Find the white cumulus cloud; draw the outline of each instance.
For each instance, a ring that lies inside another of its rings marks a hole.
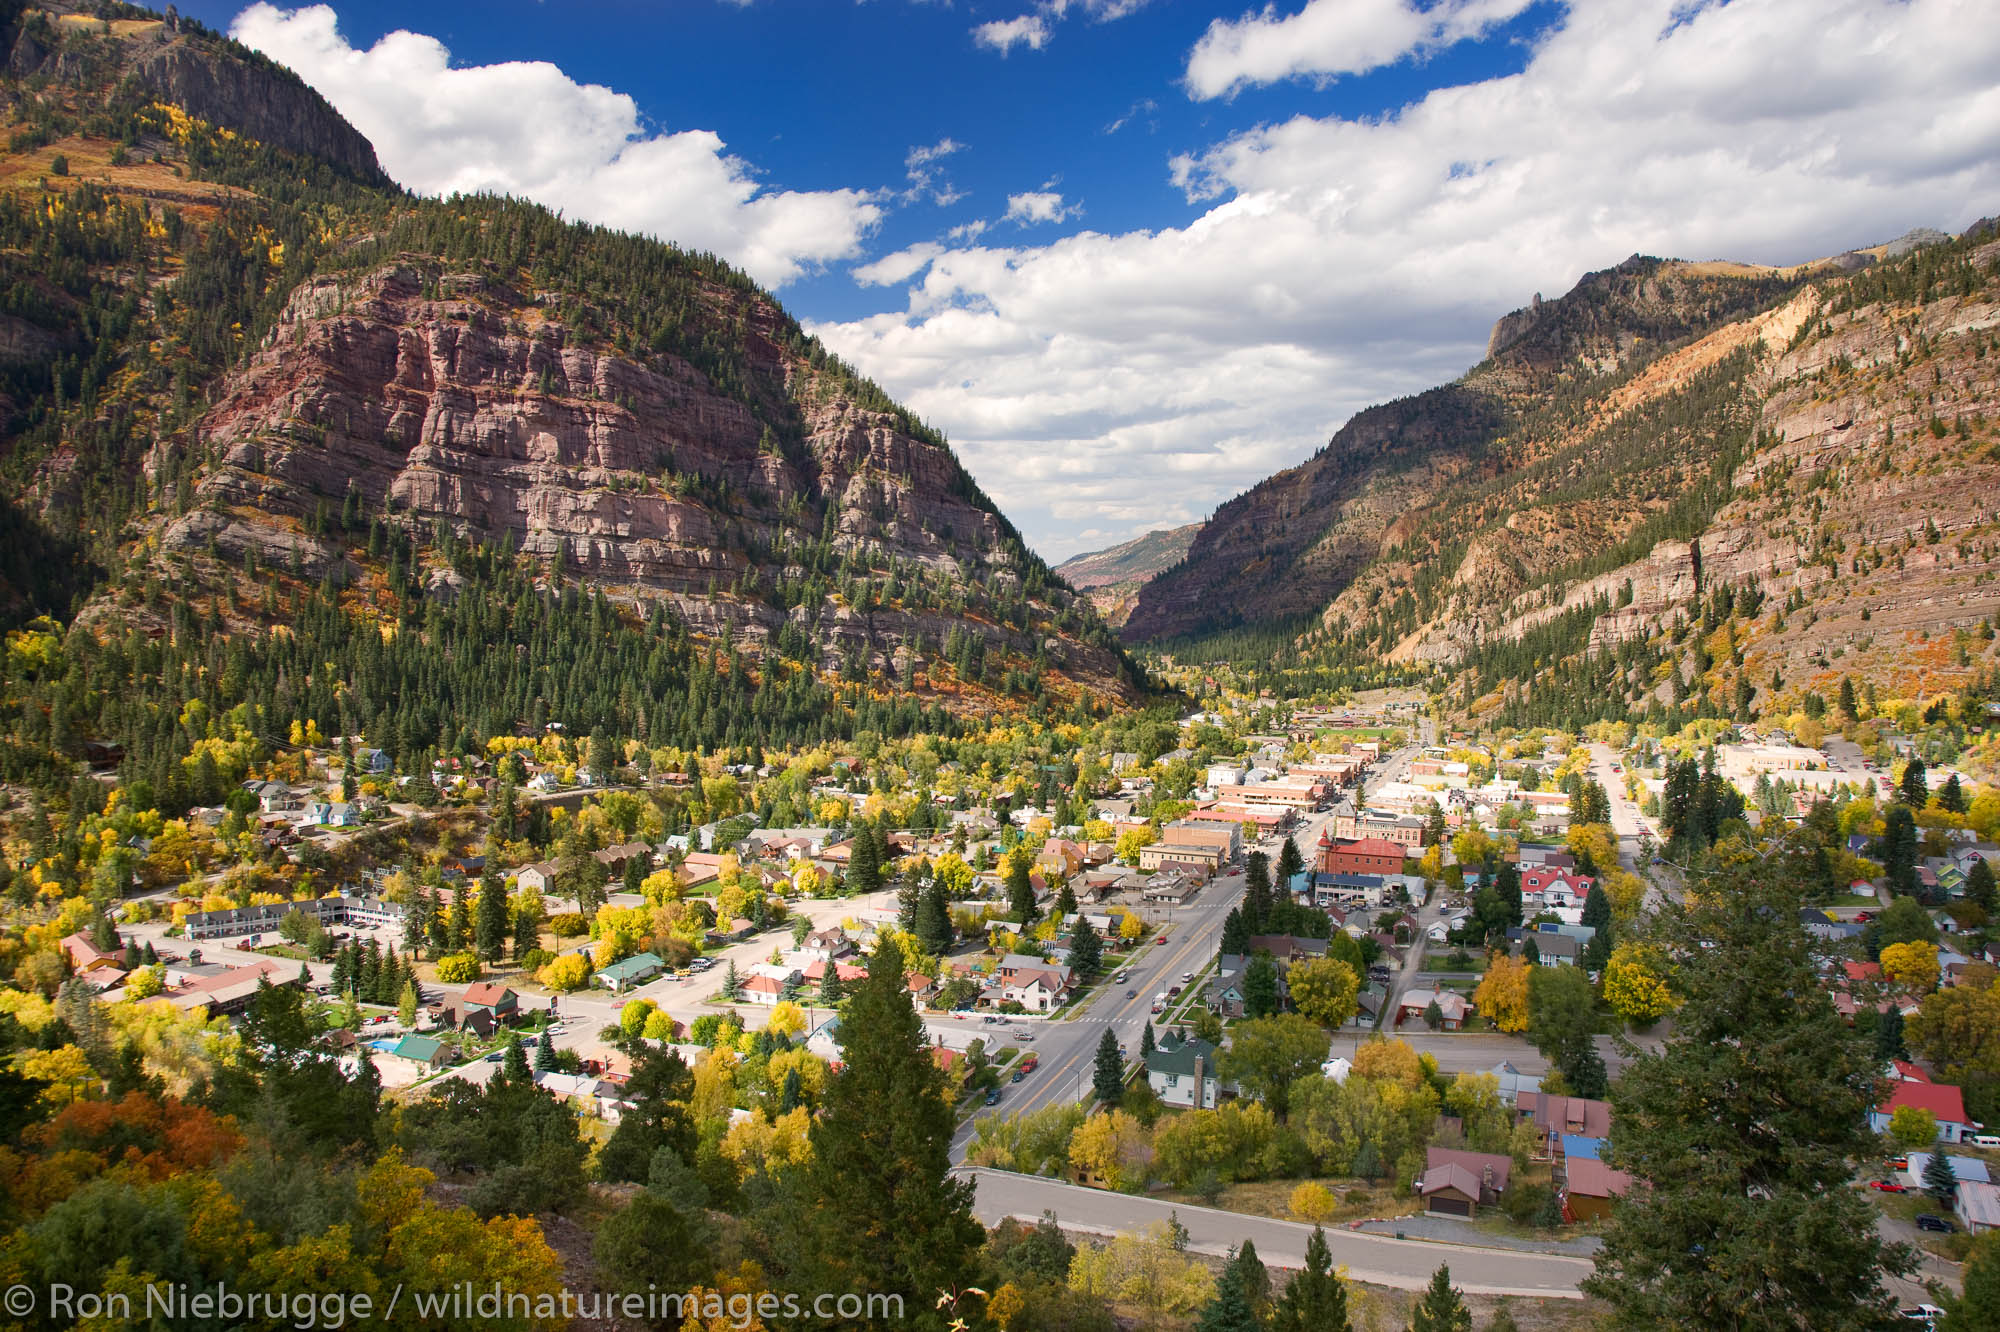
[[[1359,73],[1395,63],[1402,58],[1478,36],[1524,11],[1534,0],[1444,0],[1421,9],[1409,0],[1310,0],[1300,12],[1281,17],[1272,6],[1235,20],[1215,19],[1190,53],[1185,82],[1192,96],[1202,100],[1231,95],[1243,86],[1269,83],[1297,76],[1331,77]]]
[[[1066,205],[1060,192],[1045,189],[1009,195],[1005,220],[1025,225],[1059,223],[1079,214],[1081,210],[1077,205]]]
[[[1188,225],[997,247],[971,235],[910,266],[907,308],[815,328],[827,343],[949,434],[981,482],[1044,554],[1058,558],[1127,535],[1204,516],[1229,495],[1314,451],[1357,408],[1449,380],[1479,358],[1493,318],[1635,253],[1789,263],[1891,238],[1914,226],[1962,227],[2000,202],[2000,31],[1985,0],[1744,0],[1692,9],[1684,0],[1634,0],[1616,5],[1575,5],[1539,41],[1521,73],[1437,90],[1381,118],[1300,117],[1233,135],[1171,162],[1173,178],[1206,209]]]
[[[391,32],[365,51],[352,47],[339,31],[334,10],[323,4],[289,11],[261,2],[243,11],[231,26],[231,35],[295,70],[373,143],[384,168],[397,181],[418,193],[491,192],[521,195],[563,210],[567,216],[652,235],[724,256],[773,287],[832,261],[855,257],[883,214],[872,193],[860,190],[795,191],[769,188],[709,130],[656,132],[643,125],[634,100],[602,86],[577,83],[552,63],[527,61],[454,68],[447,48],[433,37],[407,31]]]
[[[1008,54],[1015,45],[1023,45],[1033,50],[1041,50],[1050,38],[1051,30],[1048,22],[1041,14],[1026,14],[1013,19],[990,21],[976,26],[972,31],[976,44],[998,51],[1003,56]]]

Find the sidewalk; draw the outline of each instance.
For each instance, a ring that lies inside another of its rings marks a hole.
[[[1420,1215],[1380,1221],[1364,1221],[1356,1228],[1362,1232],[1392,1235],[1400,1233],[1406,1237],[1483,1248],[1590,1258],[1602,1247],[1602,1240],[1594,1235],[1570,1240],[1537,1240],[1508,1236],[1481,1229],[1471,1222],[1451,1218]]]

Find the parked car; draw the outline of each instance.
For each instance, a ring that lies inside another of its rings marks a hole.
[[[1914,1221],[1920,1230],[1938,1233],[1952,1234],[1957,1232],[1956,1224],[1948,1219],[1931,1214],[1918,1214]]]
[[[1888,1159],[1885,1164],[1886,1168],[1892,1170],[1905,1170],[1909,1167],[1906,1155]]]
[[[505,1051],[495,1051],[485,1056],[485,1062],[494,1063],[498,1063],[503,1062]]]
[[[1030,1042],[1035,1039],[1035,1033],[1025,1029],[1017,1029],[1008,1033],[1009,1039],[1019,1043]]]
[[[1903,1193],[1908,1192],[1907,1185],[1888,1179],[1878,1179],[1870,1182],[1869,1187],[1875,1190],[1890,1193]]]
[[[1195,973],[1190,971],[1182,973],[1181,981],[1184,983],[1191,983],[1195,978]]]
[[[997,1087],[989,1089],[986,1095],[985,1102],[988,1106],[997,1105],[1002,1097],[1000,1091]]]
[[[1024,1074],[1035,1070],[1038,1066],[1038,1056],[1031,1054],[1021,1061],[1019,1072]]]
[[[1938,1306],[1926,1303],[1905,1307],[1899,1310],[1900,1316],[1906,1320],[1923,1323],[1926,1327],[1935,1327],[1937,1321],[1944,1316],[1944,1311]]]
[[[1025,1073],[1021,1070],[1017,1069],[1012,1075],[1010,1079],[1010,1083],[1018,1083],[1022,1081]]]
[[[1156,945],[1164,945],[1167,941],[1167,936],[1163,934],[1156,937],[1154,941]]]

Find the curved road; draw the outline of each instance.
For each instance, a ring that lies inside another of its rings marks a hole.
[[[970,1167],[960,1172],[976,1181],[975,1215],[989,1227],[1007,1216],[1030,1222],[1051,1210],[1065,1229],[1105,1235],[1134,1232],[1174,1215],[1189,1232],[1189,1250],[1219,1257],[1248,1238],[1268,1266],[1293,1269],[1303,1267],[1305,1245],[1313,1227],[1304,1224],[1091,1189],[1051,1179]],[[1333,1262],[1353,1280],[1407,1290],[1423,1289],[1439,1265],[1449,1263],[1454,1285],[1468,1294],[1545,1298],[1581,1298],[1577,1284],[1594,1270],[1592,1262],[1584,1258],[1413,1240],[1340,1229],[1325,1232]]]

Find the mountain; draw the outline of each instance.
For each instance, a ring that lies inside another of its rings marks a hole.
[[[0,184],[0,500],[15,518],[0,541],[0,613],[73,615],[102,641],[136,629],[184,659],[213,635],[299,704],[285,636],[310,623],[329,653],[393,632],[514,638],[521,666],[483,665],[478,699],[410,693],[397,671],[425,671],[420,653],[378,682],[416,720],[388,722],[418,745],[451,742],[454,716],[481,715],[477,733],[546,715],[599,724],[673,716],[677,743],[813,738],[1029,709],[1094,711],[1141,696],[1143,679],[1091,606],[1033,555],[937,434],[810,339],[772,297],[710,255],[563,220],[538,206],[487,197],[420,200],[387,183],[369,145],[291,73],[196,24],[120,6],[109,20],[43,4],[6,14],[0,94],[12,123]],[[600,638],[612,664],[592,677],[558,646],[542,660],[528,627]],[[334,690],[314,705],[366,723],[388,704],[379,694],[362,707]]]
[[[1202,525],[1197,523],[1173,529],[1157,530],[1111,548],[1073,556],[1055,567],[1055,574],[1088,595],[1101,614],[1113,625],[1123,624],[1139,589],[1156,574],[1180,561]]]
[[[1530,681],[1551,662],[1598,649],[1597,675],[1568,682],[1612,710],[1712,690],[1774,700],[1852,674],[1911,695],[1966,677],[1976,666],[1953,636],[2000,611],[1988,530],[2000,471],[1994,453],[2000,248],[1986,223],[1940,243],[1925,234],[1790,270],[1635,258],[1497,322],[1487,358],[1454,384],[1357,414],[1317,455],[1228,502],[1200,533],[1183,563],[1146,584],[1124,631],[1135,639],[1198,636],[1263,621],[1287,623],[1308,651],[1472,669],[1482,689]],[[1743,591],[1726,657],[1683,638],[1690,623],[1716,627],[1711,597]]]

